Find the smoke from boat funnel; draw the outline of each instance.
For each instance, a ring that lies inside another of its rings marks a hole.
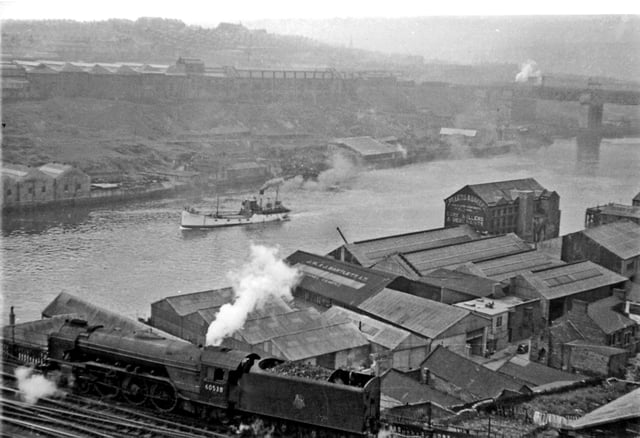
[[[259,190],[260,190],[260,194],[263,194],[266,189],[273,187],[277,187],[283,184],[284,182],[284,178],[280,177],[278,178],[274,178],[267,181],[263,184]]]

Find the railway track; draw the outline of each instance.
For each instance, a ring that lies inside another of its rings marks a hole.
[[[175,415],[162,414],[164,418],[159,417],[158,414],[150,413],[141,408],[133,409],[121,406],[115,401],[105,402],[88,397],[83,397],[64,391],[60,391],[60,397],[39,399],[34,405],[20,400],[19,391],[12,385],[16,378],[4,372],[2,374],[4,384],[0,387],[2,394],[0,398],[0,420],[4,436],[80,438],[119,438],[138,437],[151,438],[156,437],[179,438],[204,437],[211,438],[228,437],[229,433],[221,431],[220,426],[209,425],[197,420]],[[193,424],[185,424],[190,420]]]

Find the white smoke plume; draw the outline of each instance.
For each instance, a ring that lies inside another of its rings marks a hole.
[[[360,171],[359,166],[342,154],[336,152],[329,160],[329,168],[319,174],[316,180],[304,180],[301,175],[289,180],[285,184],[285,189],[301,189],[311,191],[319,191],[334,190],[354,179]]]
[[[57,391],[57,387],[55,383],[47,379],[42,375],[33,375],[33,368],[25,367],[18,367],[15,371],[15,375],[18,381],[18,388],[22,398],[29,404],[35,404],[40,398],[54,395]]]
[[[257,245],[252,245],[250,259],[238,272],[231,272],[229,276],[234,292],[234,301],[221,307],[215,319],[210,325],[207,332],[206,345],[220,345],[225,338],[243,327],[249,313],[264,306],[271,298],[281,298],[287,301],[292,299],[291,291],[300,279],[300,274],[297,269],[289,266],[277,255],[278,249]]]
[[[526,60],[521,66],[521,71],[516,75],[515,82],[527,82],[531,79],[535,79],[536,83],[540,83],[542,79],[542,73],[539,68],[536,62],[532,60]]]
[[[402,155],[403,159],[406,159],[407,157],[408,152],[406,148],[404,147],[399,143],[397,145],[397,149]]]

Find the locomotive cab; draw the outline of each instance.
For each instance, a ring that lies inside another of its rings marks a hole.
[[[201,376],[200,395],[205,402],[212,405],[220,407],[233,407],[238,396],[237,389],[238,381],[244,373],[249,373],[255,361],[260,357],[256,354],[238,351],[220,347],[204,347],[201,358]]]

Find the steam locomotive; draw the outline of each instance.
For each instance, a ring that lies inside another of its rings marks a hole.
[[[136,333],[124,333],[117,329],[106,329],[101,326],[89,326],[83,320],[70,320],[48,338],[48,370],[54,370],[78,392],[85,393],[95,390],[104,397],[121,396],[134,406],[149,403],[159,411],[168,412],[179,408],[206,418],[227,418],[231,415],[241,415],[250,418],[258,418],[275,427],[286,428],[300,436],[316,435],[365,437],[377,433],[379,420],[380,382],[378,377],[336,369],[326,381],[277,374],[269,370],[284,361],[273,358],[261,358],[257,354],[218,347],[201,348],[184,341],[167,339],[150,332]]]

